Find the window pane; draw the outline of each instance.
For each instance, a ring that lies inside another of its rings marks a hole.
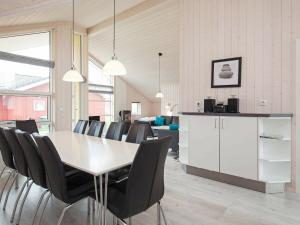
[[[113,86],[113,77],[111,76],[105,75],[102,73],[102,69],[93,63],[94,62],[89,61],[89,83],[91,84],[106,85]]]
[[[50,133],[50,124],[37,123],[39,124],[37,124],[39,132],[41,135],[46,135]]]
[[[24,35],[9,37],[0,38],[0,51],[31,57],[36,58],[48,60],[50,60],[50,36],[49,32],[44,32],[46,33],[40,33]]]
[[[49,86],[50,74],[50,70],[49,68],[31,65],[26,64],[0,60],[0,89],[7,90],[29,91],[36,92],[49,92],[50,90]]]
[[[104,120],[104,116],[107,115],[112,115],[112,95],[108,94],[94,93],[89,93],[89,115],[92,116],[96,116],[100,115],[102,121]]]
[[[48,97],[30,97],[16,96],[0,95],[0,119],[1,121],[10,120],[21,120],[34,119],[38,121],[45,121],[49,120],[48,115]]]

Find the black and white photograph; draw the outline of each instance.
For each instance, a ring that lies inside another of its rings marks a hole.
[[[241,87],[241,69],[242,57],[238,57],[234,58],[230,58],[226,59],[214,60],[212,62],[212,74],[211,87],[214,88],[238,87]]]

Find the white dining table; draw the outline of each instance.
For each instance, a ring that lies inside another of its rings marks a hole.
[[[139,146],[138,144],[130,143],[85,135],[80,134],[69,131],[55,131],[57,132],[52,132],[48,135],[55,146],[62,161],[66,164],[80,170],[90,174],[94,176],[94,182],[97,202],[100,203],[99,208],[99,224],[103,224],[106,225],[107,197],[108,181],[108,173],[115,170],[131,164],[133,161]],[[98,199],[98,195],[97,178],[99,178],[99,191],[100,199]],[[104,175],[104,197],[102,187],[103,177]]]

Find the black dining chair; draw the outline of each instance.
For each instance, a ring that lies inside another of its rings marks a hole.
[[[96,121],[92,121],[88,130],[87,135],[91,136],[100,137],[101,137],[103,131],[104,125],[105,127],[105,122]]]
[[[11,177],[13,177],[13,179],[16,175],[16,168],[15,166],[13,157],[12,152],[4,134],[3,128],[0,127],[0,147],[2,159],[5,165],[1,172],[0,179],[6,170],[8,170],[9,174],[2,188],[0,195],[0,202],[2,199],[2,197],[8,183]]]
[[[124,126],[125,126],[124,122],[111,122],[106,134],[105,138],[108,139],[120,141],[122,140],[123,130],[124,132]]]
[[[46,136],[41,136],[37,134],[33,134],[34,139],[37,143],[38,149],[44,165],[46,173],[48,187],[51,194],[61,201],[65,203],[66,207],[64,208],[58,221],[58,225],[60,225],[63,219],[65,212],[75,203],[85,198],[89,197],[90,192],[94,190],[94,180],[92,175],[82,172],[78,174],[71,176],[67,179],[65,176],[64,166],[58,153],[54,145],[50,139]],[[45,208],[49,199],[49,197],[46,201]]]
[[[18,221],[21,216],[24,204],[33,183],[30,179],[28,167],[23,150],[17,138],[15,131],[17,129],[11,128],[3,128],[3,132],[9,147],[12,153],[14,160],[15,167],[18,175],[23,175],[26,179],[26,181],[24,182],[20,192],[15,203],[13,211],[11,218],[11,221],[13,221],[18,203],[25,188],[27,183],[28,187],[22,200],[18,215]],[[10,194],[11,189],[14,182],[12,182],[10,187],[6,195],[5,202],[3,208],[3,210],[5,210],[9,194]]]
[[[30,134],[35,133],[39,133],[37,125],[35,120],[16,120],[16,129],[17,129],[30,133]]]
[[[147,137],[151,135],[151,133],[147,124],[133,123],[130,127],[125,141],[127,142],[140,144],[143,141],[147,140]]]
[[[155,137],[157,137],[156,133],[155,135],[154,133],[151,126],[151,123],[147,121],[140,121],[136,120],[135,122],[134,120],[134,124],[144,124],[146,127],[147,138],[152,139]]]
[[[77,122],[73,131],[75,133],[77,133],[84,134],[86,130],[87,124],[88,126],[88,121],[84,120],[78,120],[78,122]]]
[[[46,176],[44,166],[40,156],[36,145],[32,137],[29,133],[23,132],[25,131],[16,130],[15,132],[18,140],[20,144],[22,147],[28,167],[30,176],[33,182],[37,185],[45,189],[45,190],[42,194],[38,202],[38,207],[37,205],[36,211],[33,218],[33,223],[31,224],[34,224],[37,213],[40,206],[44,198],[48,191],[48,189],[46,181]],[[20,220],[20,218],[19,217],[17,223],[18,224]]]
[[[111,184],[108,189],[108,195],[107,208],[120,220],[129,219],[129,225],[133,222],[130,218],[146,210],[155,204],[157,204],[157,214],[158,224],[160,224],[160,217],[162,213],[165,224],[167,224],[165,216],[162,208],[160,202],[164,195],[164,168],[169,145],[172,137],[166,137],[161,139],[146,141],[141,143],[135,157],[129,173],[128,179],[127,179]],[[95,194],[90,196],[95,198]]]

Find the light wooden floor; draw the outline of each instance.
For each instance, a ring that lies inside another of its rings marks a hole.
[[[169,156],[166,165],[166,192],[162,204],[166,214],[169,225],[300,225],[300,195],[290,193],[282,194],[264,194],[217,182],[185,174],[181,168],[179,163]],[[62,224],[67,225],[74,225],[93,224],[87,218],[87,212],[86,201],[83,201],[69,210],[66,214]],[[33,215],[33,209],[42,190],[35,187],[32,190],[26,203],[22,219],[20,225],[30,225]],[[54,199],[51,199],[47,208],[45,218],[42,225],[51,225],[56,224],[63,205]],[[156,208],[153,207],[148,211],[133,218],[134,225],[147,225],[156,224]],[[13,203],[15,198],[16,192],[12,191],[10,200],[6,212],[2,211],[3,202],[1,202],[0,221],[0,225],[8,225]]]

